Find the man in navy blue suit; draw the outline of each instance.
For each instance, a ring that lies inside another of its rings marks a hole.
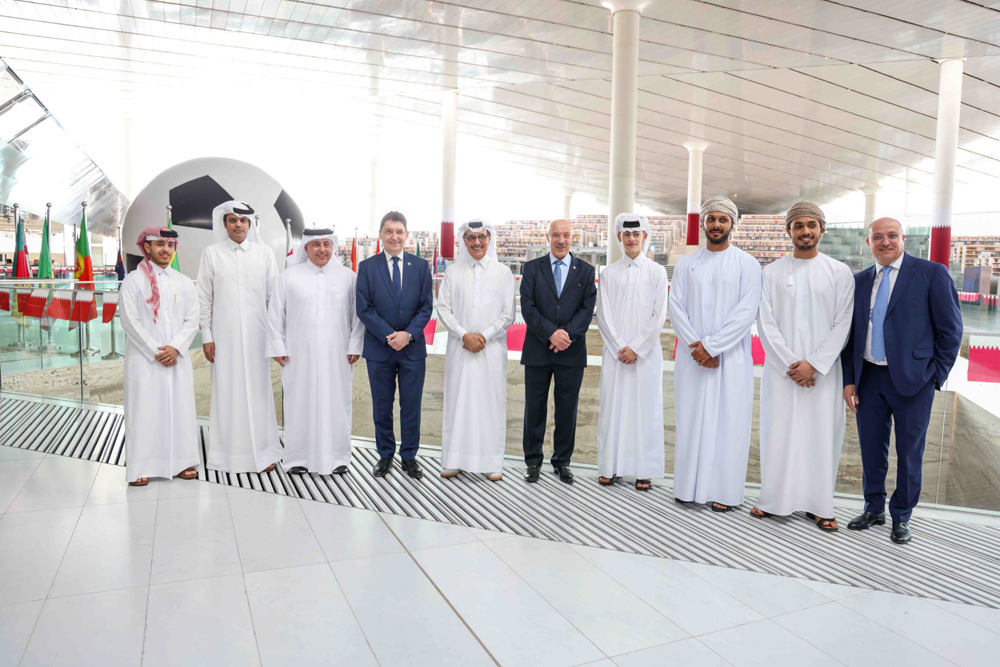
[[[851,334],[842,355],[844,399],[849,409],[856,414],[863,465],[864,512],[849,523],[850,530],[862,530],[885,523],[886,479],[891,425],[895,428],[897,459],[897,484],[888,505],[892,521],[891,540],[899,545],[910,542],[909,518],[920,497],[924,446],[935,390],[944,386],[961,346],[963,327],[956,288],[945,266],[905,254],[902,225],[893,218],[880,218],[872,223],[867,241],[877,265],[855,274],[855,304]]]
[[[542,461],[549,389],[554,379],[553,395],[555,411],[554,449],[551,461],[554,471],[564,483],[573,483],[573,474],[568,467],[574,450],[578,400],[587,361],[586,334],[592,321],[596,301],[595,270],[593,266],[569,254],[573,229],[567,219],[551,222],[548,234],[550,253],[526,263],[523,268],[520,290],[521,309],[527,328],[521,359],[525,374],[525,401],[523,446],[527,467],[523,478],[530,483],[538,482]]]
[[[380,458],[373,470],[374,477],[384,477],[390,470],[396,447],[393,425],[393,408],[398,378],[400,402],[401,441],[400,452],[403,470],[412,478],[419,479],[424,473],[415,459],[419,444],[421,403],[427,353],[424,332],[432,312],[432,280],[428,262],[402,250],[408,235],[405,215],[392,210],[382,218],[379,233],[383,251],[359,264],[356,288],[356,307],[358,316],[366,328],[363,350],[371,387],[376,443]]]

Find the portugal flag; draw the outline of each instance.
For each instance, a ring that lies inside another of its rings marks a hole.
[[[93,279],[94,279],[90,247],[86,223],[86,211],[84,207],[80,228],[79,237],[76,244],[76,267],[74,276],[76,280],[83,282],[75,287],[78,289],[94,289]]]

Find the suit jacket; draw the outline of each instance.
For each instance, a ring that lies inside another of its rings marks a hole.
[[[432,314],[432,280],[429,265],[425,260],[404,251],[401,261],[405,262],[402,274],[402,294],[397,298],[384,252],[380,253],[359,263],[356,287],[356,312],[366,329],[362,356],[367,360],[387,361],[395,351],[387,344],[386,337],[396,331],[404,331],[412,335],[414,340],[401,351],[410,359],[427,358],[424,330]]]
[[[521,358],[521,365],[547,365],[552,364],[576,367],[587,367],[586,333],[592,321],[596,301],[595,270],[593,266],[573,256],[571,264],[568,268],[561,297],[557,297],[555,282],[548,252],[542,257],[529,261],[523,267],[520,289],[521,311],[527,326],[527,330]],[[557,329],[564,329],[573,341],[568,349],[557,353],[549,349],[549,338]]]
[[[896,389],[904,396],[913,396],[932,379],[939,390],[944,384],[957,357],[962,342],[963,326],[958,297],[954,283],[945,266],[905,254],[891,295],[884,325],[884,338],[889,374]],[[855,304],[851,333],[841,357],[844,385],[857,385],[860,381],[869,323],[872,291],[877,269],[876,265],[855,274]]]

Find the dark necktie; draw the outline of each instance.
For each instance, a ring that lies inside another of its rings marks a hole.
[[[392,280],[396,293],[397,297],[401,296],[401,273],[399,267],[399,257],[392,257],[393,265]]]

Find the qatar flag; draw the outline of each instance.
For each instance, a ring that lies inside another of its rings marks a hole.
[[[28,315],[30,297],[31,293],[31,289],[16,289],[16,302],[17,310],[23,315]]]
[[[428,322],[424,329],[425,341],[427,346],[433,345],[434,339],[435,337],[437,320],[433,318],[428,321]]]
[[[49,294],[49,289],[45,288],[31,289],[26,308],[22,311],[24,315],[34,318],[42,318],[44,313]]]
[[[1000,383],[1000,336],[978,335],[970,335],[968,354],[969,365],[968,380],[974,382],[981,382]]]
[[[78,322],[87,322],[96,318],[97,314],[96,303],[94,297],[94,292],[85,289],[76,291],[70,318],[71,321]]]
[[[10,293],[6,290],[2,290],[0,293],[0,310],[9,311],[11,310]]]
[[[117,292],[107,292],[103,294],[102,321],[104,323],[109,323],[113,318],[117,308],[119,293]]]
[[[46,311],[45,316],[49,318],[64,320],[69,320],[71,314],[73,290],[56,290],[54,293]]]

